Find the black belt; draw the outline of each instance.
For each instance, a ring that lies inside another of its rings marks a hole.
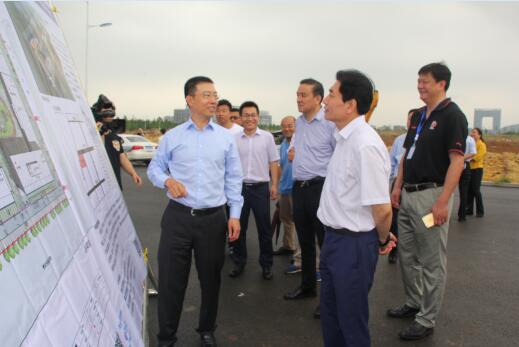
[[[247,187],[256,187],[268,184],[270,182],[262,182],[248,183],[244,182],[243,185]]]
[[[359,237],[375,230],[375,229],[367,231],[362,231],[358,232],[352,231],[346,228],[336,229],[325,225],[324,228],[326,232],[330,232],[342,235],[347,235],[357,237]]]
[[[441,187],[444,185],[439,183],[431,182],[426,182],[428,183],[424,183],[414,184],[404,183],[404,184],[403,188],[408,192],[415,192],[433,188]]]
[[[177,202],[171,199],[168,206],[178,211],[191,214],[191,216],[203,216],[212,214],[223,209],[223,205],[217,207],[207,208],[195,209],[184,205]]]
[[[301,187],[301,188],[310,186],[316,184],[321,183],[325,181],[325,177],[318,176],[308,180],[301,181],[299,180],[295,180],[294,183],[295,186]]]
[[[343,235],[355,235],[359,233],[357,233],[345,228],[337,229],[330,227],[325,225],[324,228],[326,232],[331,232]]]

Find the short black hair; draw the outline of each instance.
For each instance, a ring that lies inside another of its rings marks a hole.
[[[239,112],[239,109],[235,107],[232,107],[230,111],[233,112]]]
[[[188,95],[192,95],[196,92],[196,88],[198,84],[203,83],[213,83],[213,82],[210,78],[203,76],[197,76],[189,79],[185,84],[184,89],[184,94],[186,98]]]
[[[249,107],[255,107],[259,116],[259,108],[257,104],[255,102],[251,101],[246,101],[242,103],[239,109],[240,117],[242,114],[242,112],[244,108]]]
[[[225,99],[222,99],[218,101],[217,107],[224,105],[228,107],[229,111],[233,110],[232,109],[232,105],[229,101]]]
[[[445,81],[445,91],[447,91],[450,85],[451,75],[452,75],[450,70],[445,63],[441,62],[431,63],[424,66],[419,70],[418,75],[424,75],[430,73],[433,77],[436,82]]]
[[[373,93],[374,89],[373,82],[365,75],[361,71],[350,69],[352,70],[341,70],[336,73],[336,79],[340,82],[339,90],[341,94],[343,102],[354,99],[357,104],[357,111],[359,115],[365,114],[369,111],[373,98]]]
[[[315,97],[317,95],[321,97],[321,101],[320,99],[321,103],[324,97],[324,88],[322,84],[318,81],[312,78],[307,78],[300,81],[300,84],[305,84],[313,86],[313,88],[312,90]]]

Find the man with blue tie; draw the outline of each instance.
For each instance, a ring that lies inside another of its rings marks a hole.
[[[184,87],[185,98],[191,114],[189,120],[166,133],[160,143],[156,153],[148,168],[148,177],[155,186],[167,190],[170,200],[161,220],[161,236],[158,253],[159,271],[159,301],[158,305],[159,327],[159,346],[173,346],[177,340],[176,334],[181,314],[184,297],[189,275],[193,250],[201,290],[201,303],[198,332],[201,336],[202,346],[216,346],[214,332],[218,306],[221,272],[223,266],[226,235],[228,231],[230,242],[236,240],[241,232],[239,219],[243,202],[241,194],[242,174],[240,160],[233,137],[227,130],[211,121],[216,109],[218,97],[212,80],[206,77],[193,77],[187,81]],[[224,205],[229,205],[231,218],[227,221]]]

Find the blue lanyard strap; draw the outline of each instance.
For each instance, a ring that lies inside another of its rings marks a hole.
[[[417,140],[422,130],[425,123],[426,113],[426,108],[424,108],[423,112],[422,110],[420,121],[416,129],[416,131],[413,143],[414,144]]]

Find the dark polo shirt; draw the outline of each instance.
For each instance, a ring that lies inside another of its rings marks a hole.
[[[466,117],[457,105],[448,98],[438,105],[431,113],[428,119],[424,123],[418,139],[415,144],[415,148],[412,157],[408,160],[408,154],[412,146],[423,112],[425,112],[425,106],[414,113],[411,119],[411,125],[408,131],[404,144],[406,151],[404,163],[404,183],[409,183],[414,184],[431,182],[443,184],[450,164],[449,154],[453,152],[464,155],[468,130],[468,125]]]
[[[118,183],[122,191],[121,172],[121,167],[120,156],[124,151],[122,146],[122,142],[123,142],[122,138],[115,134],[111,132],[105,135],[105,148],[107,152],[110,162],[115,174]]]

